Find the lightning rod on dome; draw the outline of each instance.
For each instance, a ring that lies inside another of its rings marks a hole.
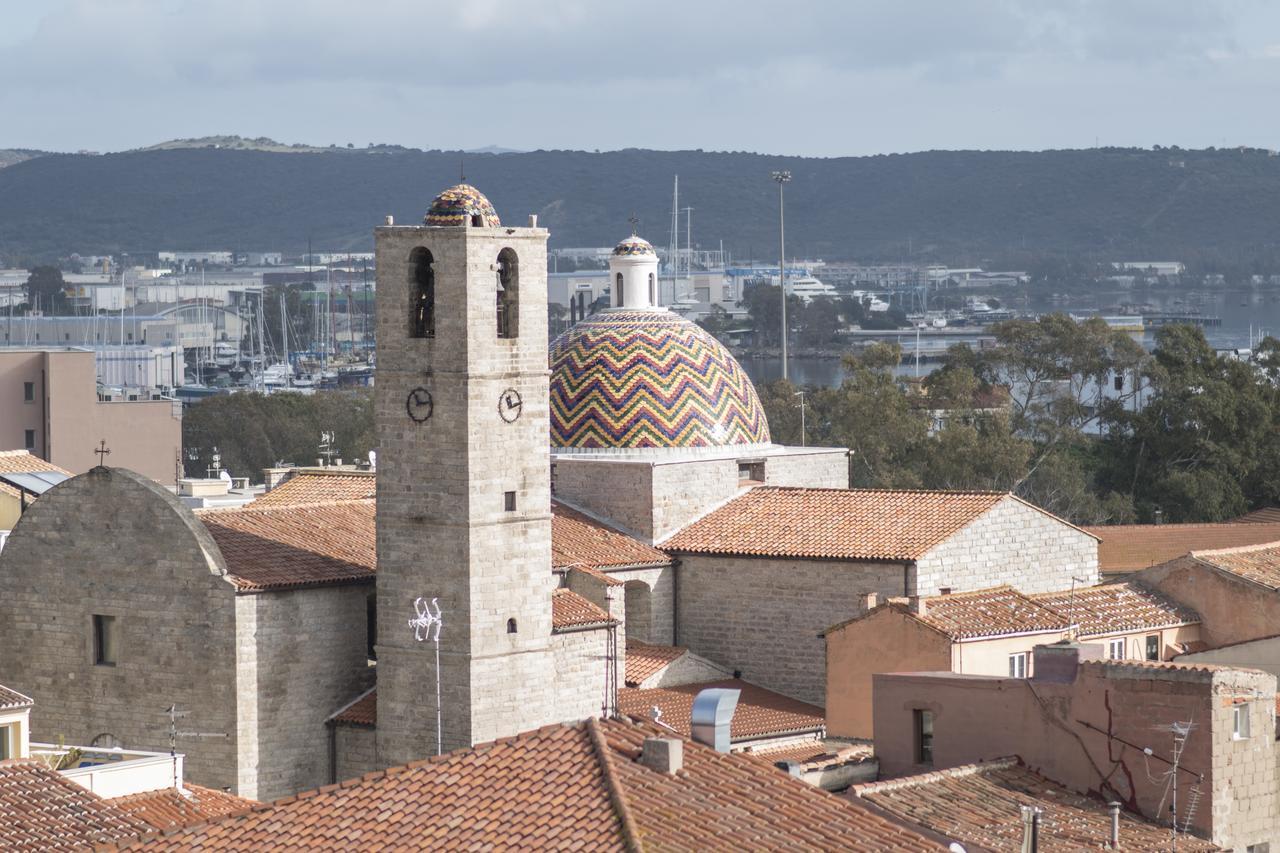
[[[437,598],[432,598],[428,604],[423,597],[416,597],[414,604],[415,616],[407,621],[414,632],[414,637],[417,642],[431,641],[435,647],[436,704],[437,730],[437,755],[442,754],[442,714],[439,636],[443,625],[442,614]]]

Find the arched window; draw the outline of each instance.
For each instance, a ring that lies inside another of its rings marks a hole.
[[[656,282],[654,273],[650,273],[648,277],[649,289],[649,302],[651,306],[657,306],[656,291]]]
[[[518,260],[514,251],[508,248],[500,251],[497,262],[498,274],[496,299],[497,309],[497,337],[501,339],[513,339],[518,337],[518,308],[519,286]]]
[[[419,246],[411,252],[409,260],[410,276],[410,309],[409,336],[413,338],[433,338],[435,334],[435,286],[432,254],[425,248]]]
[[[616,292],[615,297],[615,307],[624,307],[624,278],[622,273],[618,273],[616,276],[616,282],[615,286]]]
[[[513,634],[517,633],[517,621],[513,618],[509,618],[507,621],[507,634]]]

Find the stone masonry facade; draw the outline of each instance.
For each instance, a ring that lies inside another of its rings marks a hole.
[[[1006,497],[990,510],[931,550],[917,561],[916,586],[911,595],[936,595],[946,586],[957,592],[1010,584],[1024,593],[1047,592],[1071,588],[1074,577],[1076,586],[1091,586],[1099,582],[1096,538],[1013,497]]]

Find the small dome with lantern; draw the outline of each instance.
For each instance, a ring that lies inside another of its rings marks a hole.
[[[440,193],[432,202],[424,220],[424,225],[435,226],[499,227],[501,222],[493,206],[481,192],[469,184],[461,183]]]
[[[612,255],[616,257],[639,256],[656,256],[656,252],[653,246],[646,240],[633,234],[617,244],[612,251]]]

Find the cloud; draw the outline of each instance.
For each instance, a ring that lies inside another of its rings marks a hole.
[[[833,154],[866,149],[843,141],[856,134],[894,148],[951,147],[946,137],[924,139],[915,128],[978,113],[1006,115],[988,135],[973,127],[948,127],[957,145],[1002,135],[1012,146],[1042,144],[1042,129],[1064,111],[1116,113],[1127,91],[1153,93],[1152,109],[1194,104],[1202,83],[1249,84],[1253,61],[1266,56],[1280,15],[1264,3],[1171,3],[1154,0],[966,0],[904,3],[899,0],[799,0],[786,4],[717,0],[661,0],[629,5],[582,0],[440,2],[419,0],[67,0],[28,22],[0,54],[0,78],[20,83],[0,90],[0,110],[31,115],[22,132],[46,145],[109,147],[201,133],[279,134],[290,140],[341,141],[344,136],[411,143],[428,135],[441,147],[497,143],[512,146],[774,148]],[[788,111],[792,129],[756,130],[758,117]],[[1080,144],[1085,133],[1060,144]]]

